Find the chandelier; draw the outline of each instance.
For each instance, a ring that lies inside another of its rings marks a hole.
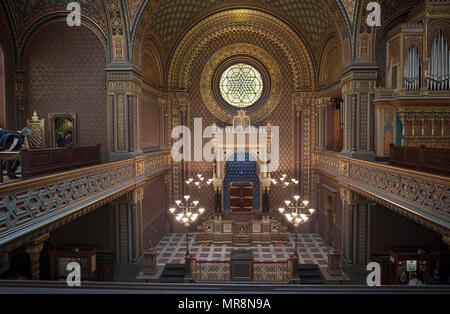
[[[198,218],[201,215],[205,212],[205,208],[198,208],[199,201],[195,200],[190,202],[190,196],[185,194],[184,198],[184,202],[180,200],[175,201],[177,208],[173,207],[169,209],[170,213],[174,216],[177,222],[183,223],[186,228],[189,228],[191,224],[195,222]]]
[[[271,183],[276,186],[279,184],[284,188],[286,188],[290,186],[295,186],[299,184],[299,180],[298,180],[294,178],[290,178],[286,175],[288,174],[282,174],[282,175],[278,180],[276,179],[271,179]]]
[[[315,209],[309,208],[308,209],[309,201],[307,200],[300,201],[300,196],[296,195],[294,197],[294,202],[287,200],[285,202],[287,209],[283,208],[279,208],[279,212],[284,215],[288,222],[294,225],[294,227],[298,227],[301,223],[306,223],[315,211]]]
[[[205,178],[201,175],[203,174],[197,174],[196,177],[196,179],[192,178],[189,178],[186,182],[189,188],[193,182],[193,184],[196,188],[200,190],[204,187],[204,183],[206,183],[207,186],[210,186],[213,181],[213,179],[207,179],[205,182]]]
[[[285,202],[287,209],[283,208],[279,208],[279,212],[284,215],[288,222],[293,225],[296,230],[295,235],[295,244],[293,260],[294,268],[292,283],[298,283],[298,266],[299,262],[298,247],[298,228],[302,223],[306,223],[309,219],[314,213],[316,209],[308,208],[309,202],[310,201],[306,200],[300,201],[300,196],[296,195],[294,197],[294,203],[290,200],[286,200]]]

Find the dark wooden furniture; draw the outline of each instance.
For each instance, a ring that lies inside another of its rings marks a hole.
[[[231,281],[253,281],[253,263],[254,259],[252,250],[244,249],[231,250],[230,266],[231,268]]]
[[[4,159],[13,159],[21,161],[21,169],[22,180],[41,175],[45,175],[56,172],[91,166],[101,163],[101,154],[100,145],[95,146],[42,149],[22,150],[20,153],[16,152],[10,153],[0,152],[0,162]]]
[[[397,249],[389,249],[390,261],[393,268],[392,274],[393,278],[390,278],[390,284],[398,285],[399,284],[407,284],[411,278],[411,274],[416,273],[419,279],[426,282],[428,277],[432,276],[432,271],[439,268],[439,254],[433,250],[427,250],[412,248],[399,248]]]
[[[389,164],[395,166],[404,167],[420,171],[431,172],[442,175],[450,176],[450,149],[446,148],[429,148],[425,146],[411,147],[390,145],[390,151]]]
[[[68,275],[67,266],[69,263],[76,262],[81,266],[81,281],[96,281],[96,249],[91,247],[75,246],[63,246],[51,251],[50,252],[50,272],[51,280],[66,280]]]

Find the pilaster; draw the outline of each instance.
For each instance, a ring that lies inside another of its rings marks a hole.
[[[352,67],[343,74],[342,83],[343,88],[342,93],[344,101],[344,148],[342,154],[346,156],[366,160],[374,160],[375,156],[374,149],[374,121],[373,94],[376,86],[377,70],[376,66],[358,66]]]
[[[111,153],[110,158],[112,161],[127,158],[134,155],[142,153],[140,135],[141,125],[140,116],[140,103],[139,98],[142,92],[141,87],[142,82],[139,76],[132,71],[119,71],[116,70],[107,72],[108,120],[108,147]]]

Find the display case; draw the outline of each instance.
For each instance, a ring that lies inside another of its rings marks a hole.
[[[76,262],[81,266],[81,281],[96,281],[96,249],[91,247],[69,246],[65,246],[63,247],[58,247],[57,249],[50,251],[50,260],[51,280],[65,280],[68,275],[67,266],[69,263]]]
[[[434,269],[439,268],[439,256],[436,251],[429,249],[413,249],[410,248],[406,249],[389,249],[390,260],[393,270],[392,274],[393,278],[390,281],[391,284],[408,284],[412,273],[416,274],[419,279],[426,284],[431,279]]]

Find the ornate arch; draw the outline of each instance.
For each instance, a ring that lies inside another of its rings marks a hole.
[[[30,39],[37,31],[48,24],[52,23],[61,22],[65,22],[67,17],[67,12],[56,12],[56,13],[47,15],[40,18],[33,23],[24,33],[22,39],[19,44],[18,56],[19,64],[23,61],[23,57]],[[107,36],[101,28],[92,20],[89,17],[82,15],[81,24],[83,25],[80,27],[86,27],[92,31],[100,40],[105,50],[105,54],[108,61],[111,60],[111,57],[109,49]]]
[[[187,32],[177,46],[171,60],[168,73],[168,88],[174,90],[186,90],[188,85],[189,74],[193,58],[200,50],[205,48],[207,44],[212,38],[220,36],[225,33],[237,31],[241,28],[247,29],[272,42],[277,43],[289,60],[293,75],[295,89],[315,89],[315,65],[308,48],[304,41],[298,35],[298,34],[282,21],[266,13],[250,9],[232,9],[211,15],[200,22]]]
[[[327,87],[331,84],[337,83],[340,79],[344,57],[343,56],[343,51],[340,44],[338,39],[335,34],[330,34],[322,49],[320,57],[319,69],[318,74],[318,86],[323,87]],[[332,70],[338,69],[338,73],[334,73],[333,71],[329,71],[331,66],[335,67]]]

